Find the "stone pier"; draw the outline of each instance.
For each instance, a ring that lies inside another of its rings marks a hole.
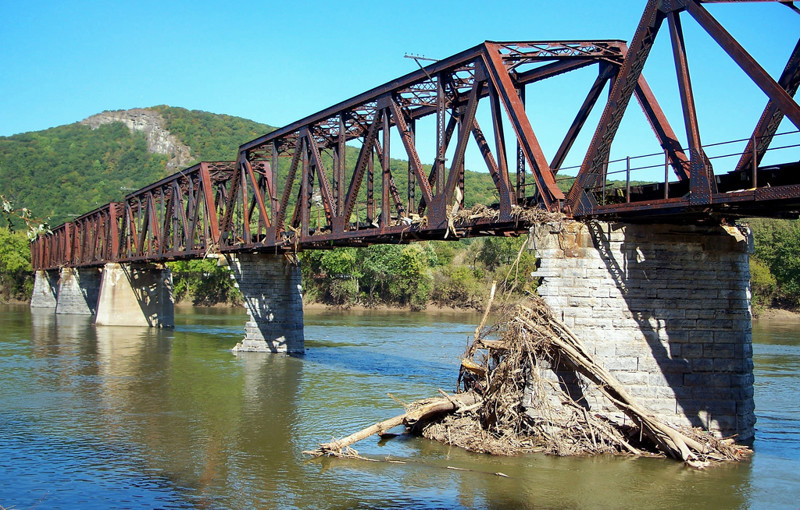
[[[243,295],[249,319],[245,327],[245,338],[233,348],[233,352],[273,352],[304,353],[303,314],[301,277],[299,264],[289,260],[282,254],[240,254],[227,258],[239,289]]]
[[[54,309],[57,307],[58,293],[58,286],[59,274],[58,270],[35,270],[34,288],[32,295],[30,308],[49,308]]]
[[[79,269],[66,267],[61,269],[58,290],[56,313],[61,314],[92,315],[96,314],[101,281],[101,274],[100,269],[96,268]]]
[[[101,285],[95,322],[99,325],[122,326],[137,326],[170,328],[174,326],[174,299],[171,272],[164,265],[144,263],[129,264],[107,263],[103,268]]]
[[[718,435],[737,435],[738,441],[753,439],[755,425],[749,277],[749,254],[753,248],[749,230],[726,226],[642,225],[592,222],[587,224],[570,222],[537,227],[531,238],[541,264],[533,276],[541,278],[538,293],[564,322],[584,341],[600,363],[624,384],[632,395],[658,417],[676,426],[701,427]],[[591,408],[624,417],[601,394],[583,391],[572,374],[560,373],[561,382]]]

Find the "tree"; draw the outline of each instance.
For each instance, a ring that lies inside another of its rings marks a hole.
[[[170,266],[173,276],[175,298],[177,302],[190,297],[194,306],[211,306],[221,303],[240,304],[243,300],[242,295],[234,283],[230,269],[226,266],[219,266],[214,258],[171,262]]]
[[[777,220],[753,219],[748,222],[753,233],[755,248],[753,256],[755,260],[751,265],[751,275],[752,289],[757,301],[767,306],[778,300],[795,307],[800,301],[800,222],[796,220]]]
[[[4,299],[28,299],[32,292],[33,286],[29,242],[25,234],[20,232],[15,232],[5,227],[0,227],[0,292]]]

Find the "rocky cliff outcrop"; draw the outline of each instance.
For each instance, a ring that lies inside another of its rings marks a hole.
[[[148,144],[148,150],[152,153],[164,154],[168,156],[167,170],[175,170],[187,166],[193,159],[190,153],[190,147],[183,144],[164,127],[165,123],[161,115],[154,111],[146,109],[131,109],[129,110],[107,111],[84,119],[80,123],[95,129],[102,125],[117,122],[123,123],[132,132],[136,131],[143,132],[146,136]]]

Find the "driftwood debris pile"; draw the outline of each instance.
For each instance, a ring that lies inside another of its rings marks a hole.
[[[699,429],[676,429],[660,421],[635,401],[618,380],[598,363],[566,325],[554,317],[547,306],[538,298],[532,298],[523,304],[516,305],[492,328],[484,328],[486,316],[462,359],[458,393],[415,403],[407,407],[405,413],[340,440],[324,444],[308,455],[341,455],[356,441],[401,425],[428,438],[477,452],[506,455],[537,451],[558,455],[582,455],[602,453],[643,455],[665,455],[701,468],[714,461],[739,460],[747,457],[751,450],[734,443],[733,439],[719,439]],[[624,425],[593,411],[571,398],[554,375],[554,369],[579,374],[629,418]]]

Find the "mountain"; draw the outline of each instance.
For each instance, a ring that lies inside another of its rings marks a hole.
[[[15,207],[27,207],[38,217],[49,217],[51,225],[55,226],[113,200],[119,200],[128,193],[202,160],[234,160],[239,145],[273,130],[272,126],[237,117],[168,106],[156,106],[149,108],[103,112],[72,124],[0,138],[0,194],[11,200]]]

